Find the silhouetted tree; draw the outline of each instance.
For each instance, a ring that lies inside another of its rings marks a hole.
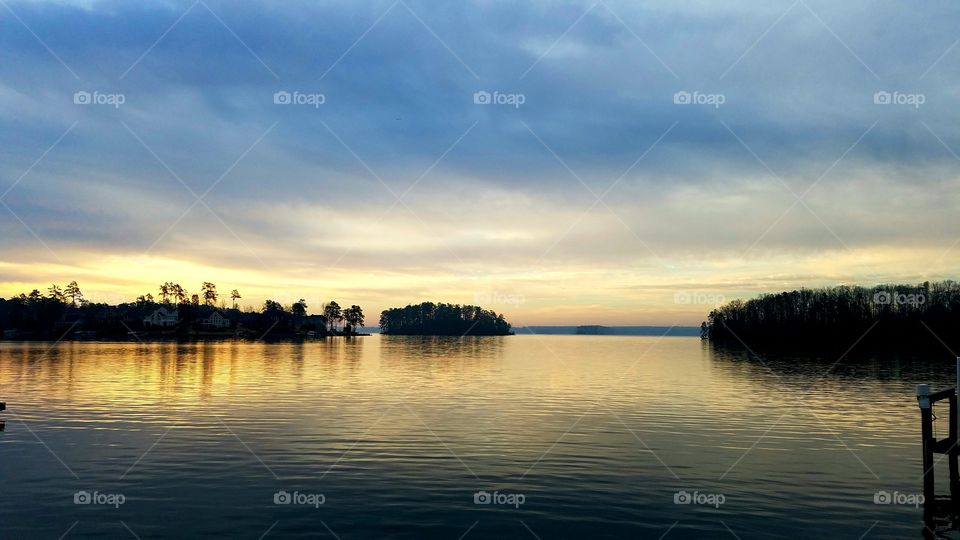
[[[291,305],[291,313],[298,318],[302,318],[306,316],[307,303],[303,298]]]
[[[60,302],[65,302],[65,296],[63,291],[60,287],[54,284],[48,289],[50,299]]]
[[[236,309],[237,305],[235,301],[241,298],[242,298],[240,294],[237,289],[233,289],[231,292],[231,297],[233,304],[233,309]]]
[[[346,331],[352,332],[356,333],[358,327],[362,326],[364,323],[364,315],[360,306],[356,305],[352,305],[351,307],[344,310],[343,313],[343,317],[347,325]]]
[[[176,300],[177,304],[181,304],[185,302],[187,298],[187,291],[180,285],[176,283],[170,283],[170,293]]]
[[[273,321],[275,323],[285,320],[287,316],[285,309],[279,302],[267,299],[264,303],[261,312],[265,320]]]
[[[70,298],[73,306],[76,306],[82,299],[83,295],[76,281],[71,281],[67,286],[65,290],[65,296]]]
[[[201,289],[201,293],[203,301],[206,305],[211,306],[215,304],[218,296],[215,284],[208,282],[204,282]]]
[[[161,299],[164,304],[168,303],[171,292],[171,283],[165,282],[159,286],[159,291]]]
[[[341,321],[343,317],[342,309],[336,301],[332,301],[324,306],[323,311],[331,330],[334,330],[337,322]]]

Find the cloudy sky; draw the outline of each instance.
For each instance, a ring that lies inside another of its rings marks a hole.
[[[960,45],[956,2],[704,1],[423,1],[417,0],[288,2],[0,0],[0,294],[6,296],[76,279],[91,300],[126,301],[173,280],[196,292],[203,280],[243,293],[242,305],[306,298],[312,310],[329,298],[364,306],[372,323],[382,308],[426,300],[478,303],[505,312],[514,324],[697,324],[717,301],[806,286],[955,278],[960,260]]]

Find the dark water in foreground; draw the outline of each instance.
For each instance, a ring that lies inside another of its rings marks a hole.
[[[947,354],[936,361],[845,359],[830,370],[836,359],[755,359],[736,353],[718,353],[695,338],[519,335],[499,338],[432,339],[382,336],[301,344],[212,343],[204,344],[72,343],[0,343],[0,398],[8,402],[5,431],[0,434],[0,538],[309,538],[652,538],[920,538],[921,512],[908,504],[878,505],[873,500],[879,490],[907,497],[920,491],[919,420],[913,389],[917,381],[952,387],[953,363]],[[74,504],[80,490],[96,499],[90,504]]]

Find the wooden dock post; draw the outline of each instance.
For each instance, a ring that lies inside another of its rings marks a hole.
[[[940,538],[932,533],[946,518],[951,524],[952,530],[960,530],[960,393],[960,357],[957,357],[957,387],[931,392],[927,384],[917,384],[917,399],[921,414],[922,457],[923,475],[924,522],[926,526],[923,533],[924,538]],[[935,485],[935,467],[934,454],[941,454],[948,458],[950,495],[937,500]],[[934,404],[947,400],[949,407],[948,434],[946,438],[938,440],[934,434]]]
[[[960,499],[960,469],[958,469],[958,454],[960,451],[957,447],[958,435],[958,408],[957,410],[958,398],[955,392],[949,399],[950,412],[949,410],[950,423],[948,440],[952,442],[947,450],[949,463],[950,493],[951,501],[956,502]]]
[[[934,454],[943,454],[948,458],[949,472],[950,500],[954,507],[960,508],[960,456],[960,407],[956,388],[951,388],[931,393],[928,385],[920,383],[917,387],[917,399],[921,414],[921,423],[924,507],[925,515],[933,514],[937,507],[935,492],[935,470]],[[933,408],[934,404],[941,401],[947,401],[949,405],[949,417],[948,436],[938,441],[934,434],[934,422]],[[960,359],[958,359],[958,377],[960,377]]]
[[[958,409],[958,396],[956,392],[950,399],[950,431],[949,438],[952,442],[948,454],[949,462],[950,484],[950,498],[955,508],[960,504],[960,463],[957,462],[960,460],[960,409]],[[956,389],[960,389],[960,357],[957,357],[956,367],[957,381]]]
[[[935,499],[935,491],[933,457],[933,443],[934,445],[932,414],[932,404],[930,399],[929,386],[925,384],[917,384],[917,397],[921,415],[922,458],[923,474],[923,493],[925,501],[925,510],[933,506]]]

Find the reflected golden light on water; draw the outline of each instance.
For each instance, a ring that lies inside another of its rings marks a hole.
[[[436,512],[447,505],[469,504],[476,489],[523,491],[539,506],[529,518],[544,527],[565,516],[598,528],[637,519],[676,520],[672,492],[688,488],[725,494],[738,505],[725,517],[742,525],[816,521],[822,509],[799,515],[783,498],[831,501],[831,528],[855,530],[861,519],[879,513],[870,498],[877,489],[910,489],[917,481],[916,414],[911,382],[920,375],[929,379],[930,368],[898,360],[814,358],[757,357],[742,351],[717,350],[695,338],[518,335],[505,337],[428,338],[375,335],[300,343],[220,342],[184,343],[0,343],[0,396],[10,407],[6,431],[0,434],[0,465],[9,489],[22,493],[49,493],[50,501],[87,486],[125,490],[140,502],[129,517],[155,537],[170,525],[157,517],[188,504],[198,516],[185,530],[210,532],[229,518],[244,528],[279,519],[269,501],[276,488],[322,489],[337,506],[330,523],[368,534],[370,508],[396,508],[409,528],[460,515]],[[36,513],[0,511],[13,531],[34,530]],[[43,512],[73,522],[75,507],[51,504]],[[685,513],[692,527],[712,527],[715,515]],[[895,525],[912,528],[911,515]],[[67,467],[84,480],[74,483]]]

